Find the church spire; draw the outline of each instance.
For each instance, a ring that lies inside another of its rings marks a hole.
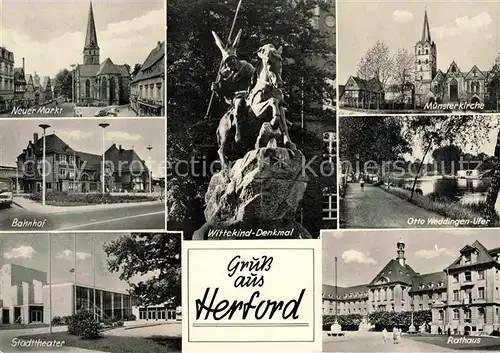
[[[427,12],[425,8],[425,12],[423,28],[421,42],[427,42],[425,41],[431,42],[431,38],[429,25],[427,13]]]
[[[98,46],[97,39],[97,37],[93,12],[92,1],[90,1],[89,13],[88,16],[87,27],[85,43],[85,47],[87,47]]]
[[[99,59],[99,48],[97,40],[97,35],[95,25],[93,10],[92,1],[90,1],[89,11],[87,25],[85,42],[84,49],[84,65],[98,65],[100,60]]]

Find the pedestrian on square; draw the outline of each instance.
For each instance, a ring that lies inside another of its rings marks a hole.
[[[383,335],[383,340],[385,344],[386,342],[388,337],[388,333],[385,327],[382,331]]]
[[[402,335],[402,331],[400,327],[397,332],[397,342],[398,344],[401,343]]]
[[[397,344],[398,343],[397,338],[398,332],[396,327],[394,327],[393,330],[393,344]]]

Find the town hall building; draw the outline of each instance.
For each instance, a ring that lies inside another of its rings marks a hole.
[[[76,105],[104,106],[128,104],[130,97],[130,74],[128,68],[124,65],[116,65],[110,58],[106,58],[101,64],[100,59],[100,49],[98,43],[93,11],[92,3],[91,1],[88,16],[86,36],[83,51],[83,64],[78,64],[75,68],[74,74],[75,94]]]
[[[500,330],[500,247],[488,249],[478,241],[463,247],[451,264],[437,272],[421,274],[416,272],[405,260],[405,244],[401,240],[397,244],[397,256],[388,262],[369,283],[348,287],[337,287],[323,284],[323,315],[334,315],[336,310],[338,315],[361,314],[367,322],[369,313],[380,311],[389,312],[419,311],[430,310],[432,315],[431,333],[445,332],[449,329],[454,334],[477,334],[481,332],[490,333],[494,330]]]

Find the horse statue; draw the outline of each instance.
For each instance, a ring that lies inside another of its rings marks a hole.
[[[285,117],[283,86],[282,73],[282,46],[278,50],[271,44],[264,44],[257,52],[258,57],[261,59],[255,70],[254,74],[252,78],[250,91],[247,97],[247,104],[250,108],[252,113],[260,120],[266,119],[268,110],[272,111],[272,117],[269,123],[264,121],[254,148],[265,147],[273,138],[277,144],[280,139],[283,147],[293,150],[297,149],[296,145],[292,142],[288,132],[288,124],[290,124]]]

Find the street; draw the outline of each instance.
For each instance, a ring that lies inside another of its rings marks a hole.
[[[368,184],[362,189],[358,183],[350,183],[348,187],[345,202],[346,213],[342,218],[346,221],[342,228],[426,228],[433,227],[426,222],[422,225],[412,224],[407,223],[409,219],[419,219],[440,218],[441,216],[426,210],[398,197],[388,193],[380,188]]]
[[[402,337],[401,344],[393,344],[392,337],[392,333],[388,334],[389,339],[385,343],[381,332],[371,332],[356,331],[352,332],[346,332],[345,337],[323,337],[323,353],[332,352],[446,352],[453,351],[450,346],[450,349],[423,342],[418,342],[404,335]]]
[[[19,231],[72,230],[105,230],[150,229],[165,229],[165,206],[162,202],[156,204],[138,205],[131,207],[118,207],[111,209],[104,210],[100,209],[92,210],[90,209],[83,212],[72,212],[52,213],[30,212],[14,205],[9,209],[0,209],[0,230]],[[36,221],[44,226],[34,226],[12,227],[13,223],[19,223],[25,221]]]

